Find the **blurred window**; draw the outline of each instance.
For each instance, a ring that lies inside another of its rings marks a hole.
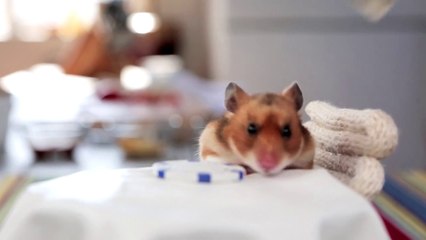
[[[23,41],[44,41],[53,37],[57,37],[63,40],[71,40],[90,27],[94,23],[98,13],[98,5],[101,0],[10,0],[0,0],[0,41],[4,41],[13,38]]]
[[[9,39],[11,36],[11,25],[8,14],[7,9],[7,4],[6,4],[8,0],[0,0],[0,41],[4,41]]]

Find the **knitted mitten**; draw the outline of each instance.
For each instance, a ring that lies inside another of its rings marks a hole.
[[[314,162],[316,166],[322,167],[328,170],[331,174],[356,191],[368,198],[379,192],[383,186],[384,180],[384,170],[378,159],[382,159],[390,155],[396,147],[398,140],[398,131],[396,126],[391,117],[382,111],[369,109],[364,110],[344,109],[335,107],[327,103],[318,101],[308,103],[305,110],[312,120],[304,124],[309,130],[316,142],[316,149]]]
[[[305,125],[315,137],[316,143],[322,148],[331,152],[352,155],[362,156],[364,155],[380,159],[387,157],[394,151],[398,141],[398,130],[392,118],[387,114],[381,110],[365,109],[367,110],[341,109],[337,108],[327,103],[318,101],[313,101],[307,105],[305,111],[310,117],[312,121],[306,123]]]
[[[384,170],[380,162],[373,158],[362,156],[352,156],[332,153],[325,151],[320,148],[316,148],[315,157],[315,165],[320,166],[326,169],[334,176],[357,192],[369,199],[370,199],[383,188],[384,181]]]

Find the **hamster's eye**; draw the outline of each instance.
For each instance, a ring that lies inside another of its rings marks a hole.
[[[287,138],[287,139],[291,137],[292,133],[289,125],[288,124],[286,125],[283,127],[282,127],[281,131],[281,135],[283,138]]]
[[[251,135],[256,135],[258,131],[258,126],[256,124],[252,123],[250,123],[247,128],[247,132]]]

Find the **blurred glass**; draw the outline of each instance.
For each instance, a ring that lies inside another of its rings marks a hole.
[[[159,129],[157,123],[151,123],[147,122],[145,123],[120,123],[116,125],[115,134],[117,141],[118,145],[122,148],[126,155],[130,159],[153,158],[157,158],[164,155],[164,148],[165,142],[162,142],[159,138]]]
[[[7,132],[9,125],[9,118],[11,106],[11,98],[9,94],[0,89],[0,154],[4,154],[5,148],[6,138]]]

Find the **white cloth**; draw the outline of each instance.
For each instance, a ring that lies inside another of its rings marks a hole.
[[[253,240],[258,239],[325,239],[329,240],[354,239],[389,239],[381,220],[369,202],[331,176],[324,169],[306,170],[288,170],[276,176],[268,177],[255,174],[247,176],[245,180],[238,183],[204,184],[196,184],[157,179],[151,172],[150,168],[137,169],[113,170],[83,172],[57,179],[32,185],[27,189],[14,207],[0,233],[0,240],[47,240],[51,239],[68,240],[118,240],[209,239]]]

